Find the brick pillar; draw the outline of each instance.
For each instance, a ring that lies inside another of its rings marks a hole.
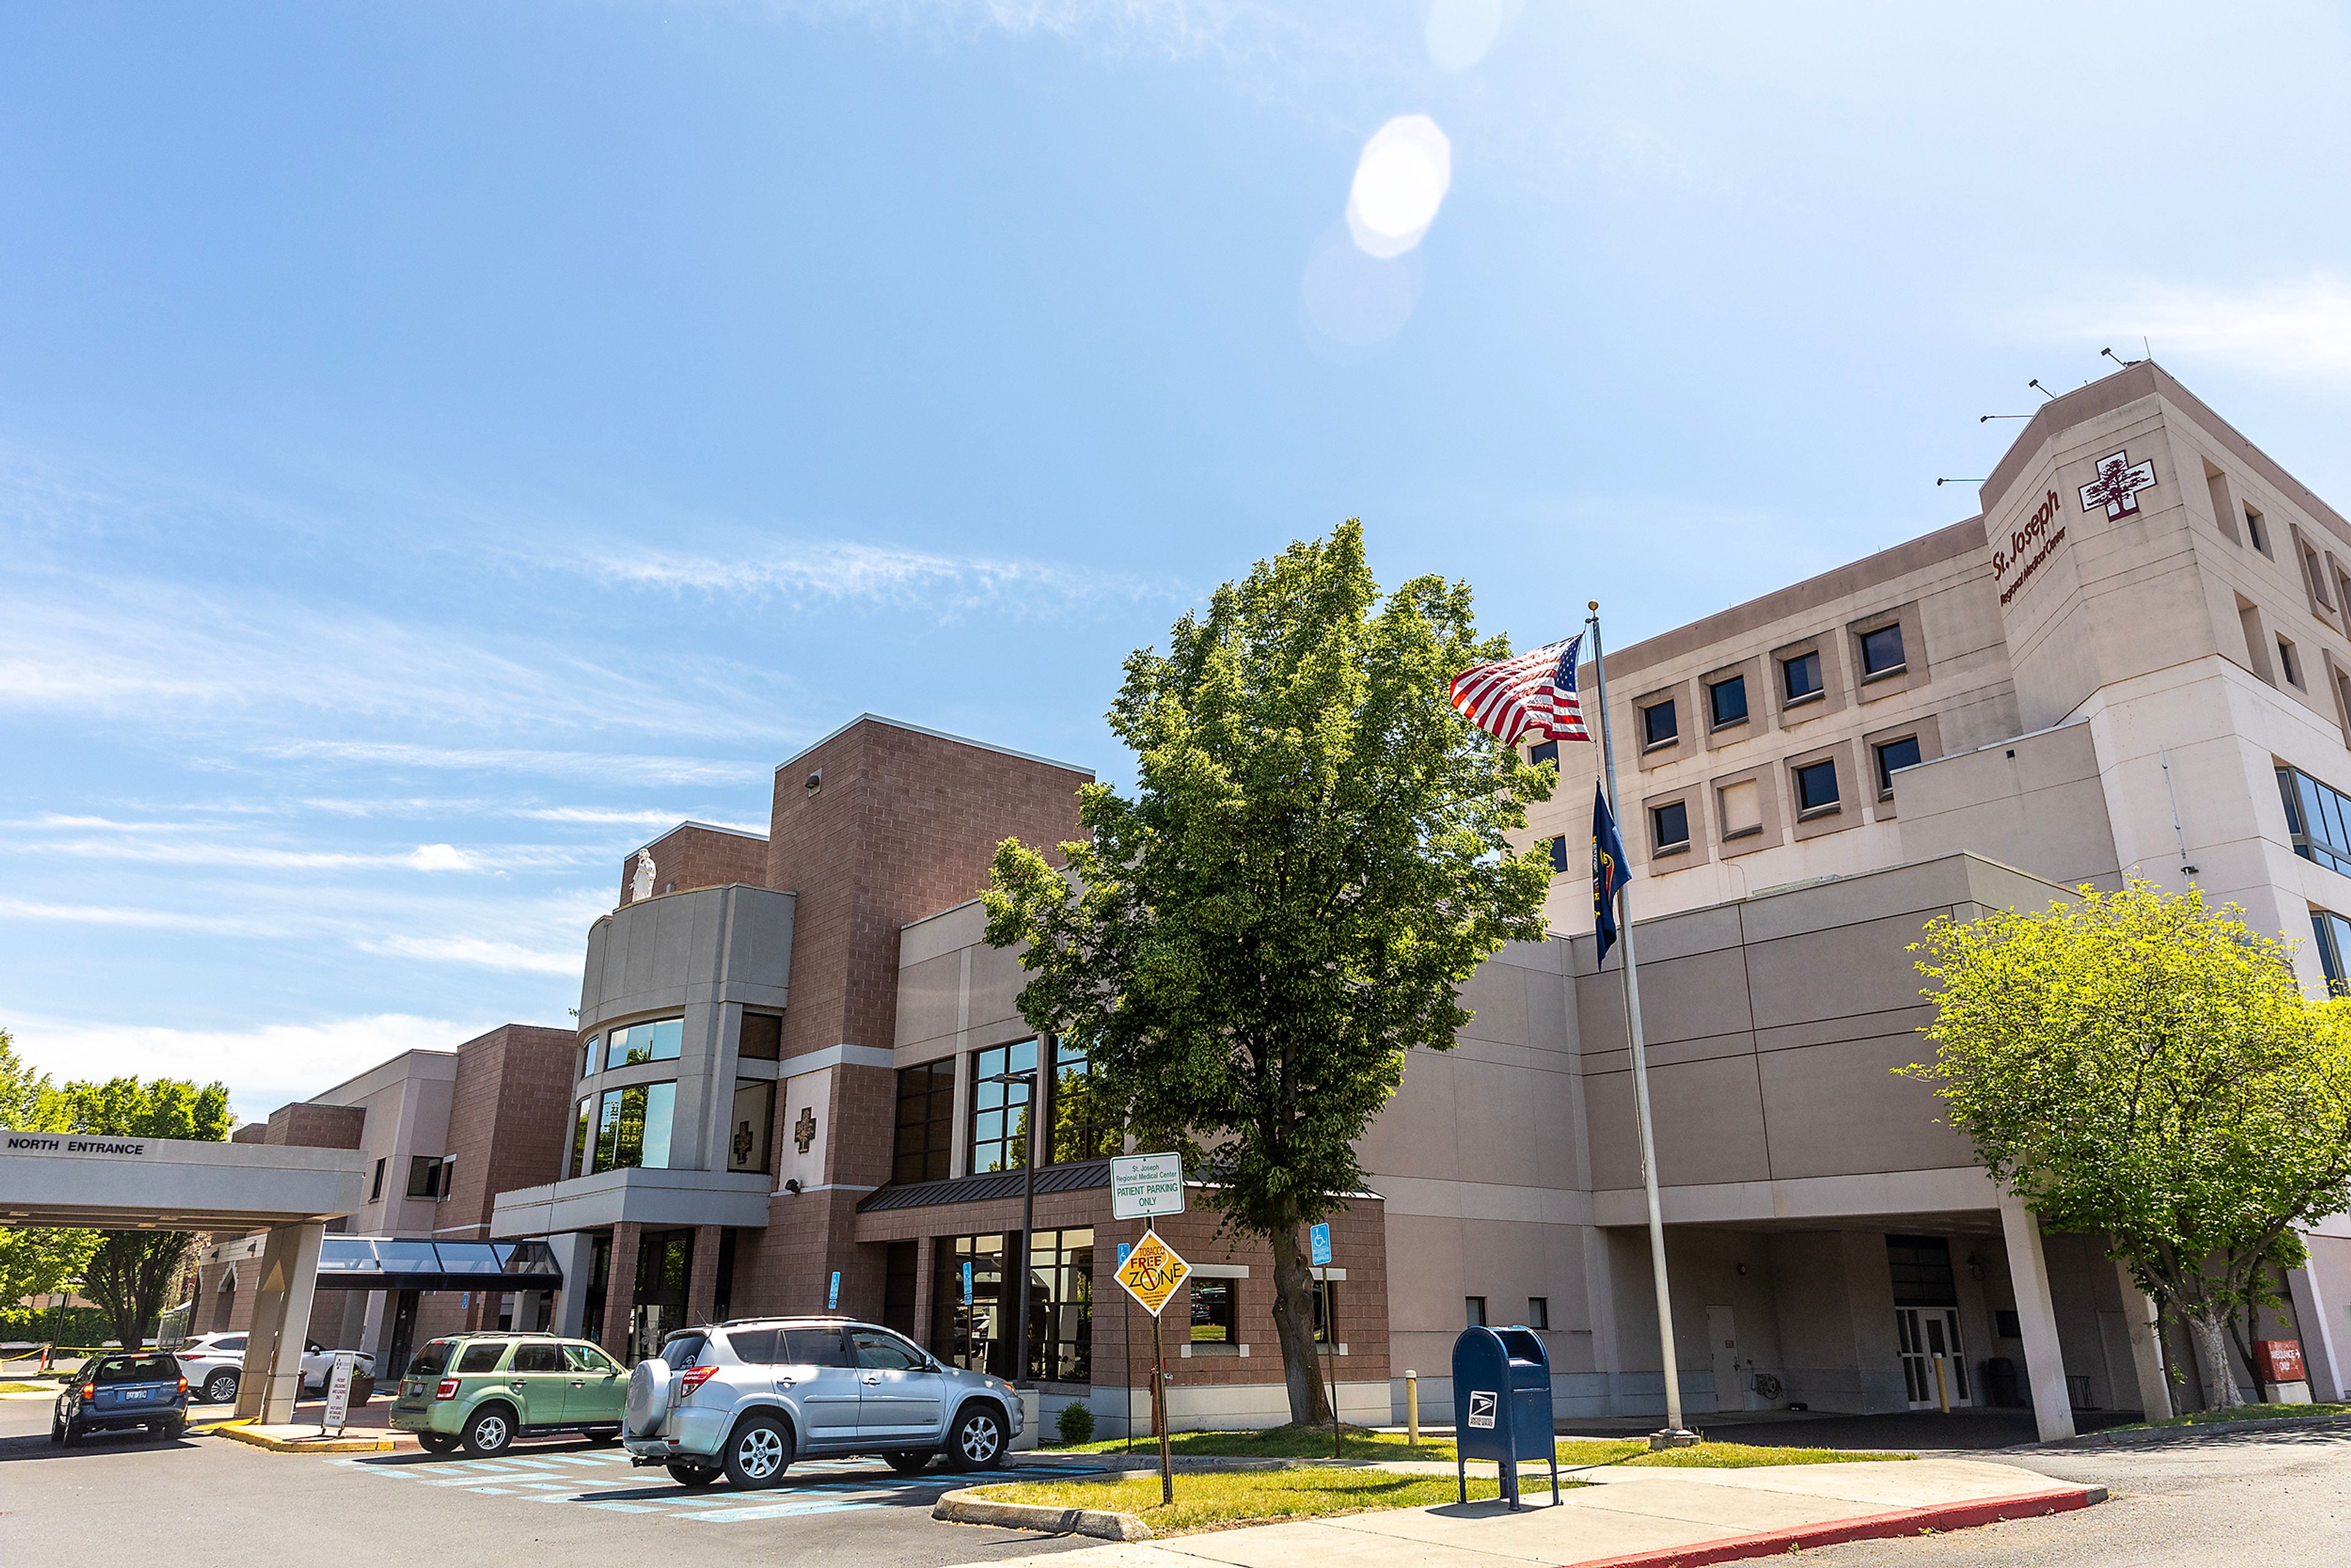
[[[633,1288],[642,1225],[637,1222],[617,1222],[613,1227],[609,1271],[606,1287],[601,1345],[624,1364],[629,1364],[628,1340],[633,1301]]]
[[[695,1228],[685,1322],[690,1326],[704,1324],[711,1321],[715,1304],[722,1228],[712,1224]]]
[[[917,1268],[914,1310],[914,1317],[913,1337],[916,1343],[939,1354],[932,1343],[937,1279],[936,1260],[938,1249],[935,1238],[925,1236],[916,1240]]]

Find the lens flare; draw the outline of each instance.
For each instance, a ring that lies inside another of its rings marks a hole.
[[[1437,214],[1450,186],[1451,146],[1443,131],[1426,114],[1393,118],[1368,140],[1359,159],[1346,210],[1347,225],[1356,246],[1369,255],[1383,258],[1397,256],[1418,244]]]

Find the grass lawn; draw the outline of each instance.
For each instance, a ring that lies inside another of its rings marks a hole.
[[[2303,1417],[2312,1418],[2351,1415],[2351,1404],[2315,1403],[2302,1405],[2246,1404],[2231,1409],[2197,1412],[2157,1422],[2137,1424],[2107,1430],[2139,1430],[2242,1421]]]
[[[1687,1468],[1738,1468],[1906,1458],[1910,1456],[1708,1442],[1694,1448],[1651,1452],[1645,1438],[1608,1439],[1562,1438],[1555,1447],[1562,1468],[1616,1464]],[[1259,1430],[1185,1432],[1171,1436],[1171,1452],[1180,1458],[1332,1458],[1332,1435],[1327,1427],[1284,1427]],[[1451,1462],[1457,1454],[1451,1440],[1425,1438],[1416,1450],[1408,1448],[1404,1436],[1350,1427],[1344,1429],[1342,1458],[1379,1462],[1415,1459]],[[1111,1439],[1050,1451],[1106,1453],[1124,1451],[1124,1439]],[[1139,1456],[1155,1451],[1155,1442],[1138,1437],[1134,1449]]]
[[[52,1384],[34,1384],[8,1381],[0,1381],[0,1394],[47,1393],[56,1393],[56,1385]]]
[[[1458,1502],[1459,1494],[1453,1476],[1409,1476],[1377,1470],[1308,1468],[1269,1471],[1236,1471],[1179,1474],[1175,1480],[1175,1503],[1162,1506],[1160,1479],[1155,1472],[1132,1473],[1113,1480],[1014,1483],[980,1488],[980,1496],[993,1500],[1054,1507],[1101,1510],[1134,1514],[1160,1536],[1242,1524]],[[1468,1485],[1472,1500],[1498,1496],[1495,1480],[1472,1477]]]

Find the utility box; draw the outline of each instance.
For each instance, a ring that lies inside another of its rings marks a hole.
[[[1520,1507],[1518,1464],[1541,1459],[1550,1465],[1555,1506],[1560,1501],[1551,1375],[1547,1353],[1538,1334],[1524,1327],[1499,1329],[1473,1325],[1457,1337],[1452,1364],[1458,1480],[1466,1504],[1466,1462],[1470,1458],[1491,1459],[1499,1465],[1501,1495],[1511,1511]]]
[[[2264,1402],[2284,1405],[2311,1403],[2311,1398],[2301,1341],[2295,1340],[2260,1340],[2252,1344],[2257,1378]]]

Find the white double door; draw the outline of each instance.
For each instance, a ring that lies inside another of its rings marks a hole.
[[[1897,1341],[1910,1409],[1939,1408],[1946,1398],[1953,1407],[1973,1404],[1956,1308],[1905,1307],[1896,1309]]]

